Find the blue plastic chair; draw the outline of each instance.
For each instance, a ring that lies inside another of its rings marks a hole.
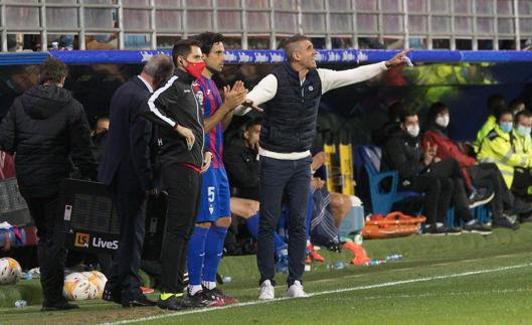
[[[399,175],[397,171],[389,171],[381,172],[380,169],[382,153],[381,148],[374,146],[358,146],[358,153],[364,167],[368,175],[370,196],[373,213],[384,215],[388,214],[391,210],[394,204],[405,199],[422,195],[421,193],[409,191],[398,191],[399,179]],[[383,188],[383,182],[388,179],[390,180],[389,189],[387,190]]]

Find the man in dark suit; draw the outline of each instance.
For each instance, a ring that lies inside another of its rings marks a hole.
[[[150,152],[151,133],[152,125],[147,119],[141,117],[140,113],[148,110],[147,101],[151,93],[170,77],[173,73],[174,67],[171,59],[164,55],[158,55],[151,58],[144,67],[141,74],[134,77],[117,89],[113,96],[110,106],[110,125],[108,137],[99,171],[99,179],[108,186],[112,194],[113,200],[121,225],[120,244],[115,256],[110,277],[105,289],[103,299],[121,304],[125,307],[154,305],[142,293],[140,289],[140,279],[138,272],[141,261],[141,254],[145,230],[145,215],[147,196],[157,194]]]

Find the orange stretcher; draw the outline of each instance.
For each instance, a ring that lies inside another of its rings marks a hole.
[[[418,232],[422,223],[426,222],[426,217],[422,216],[415,217],[407,215],[401,212],[392,212],[385,216],[376,214],[372,215],[368,221],[366,221],[365,225],[361,232],[364,239],[374,239],[389,238],[407,236]]]

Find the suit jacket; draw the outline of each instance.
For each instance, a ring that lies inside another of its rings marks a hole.
[[[99,170],[99,180],[109,186],[113,184],[118,186],[118,190],[130,192],[155,188],[155,183],[150,148],[152,133],[152,124],[146,119],[141,117],[140,113],[149,110],[147,103],[150,93],[147,87],[139,77],[135,76],[118,88],[111,99],[110,108],[110,125],[108,136]]]

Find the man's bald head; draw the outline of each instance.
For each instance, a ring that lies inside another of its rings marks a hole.
[[[144,67],[142,72],[153,79],[153,83],[156,85],[159,85],[169,79],[172,75],[174,71],[174,65],[171,58],[168,56],[163,54],[159,54],[151,57],[147,62]]]

